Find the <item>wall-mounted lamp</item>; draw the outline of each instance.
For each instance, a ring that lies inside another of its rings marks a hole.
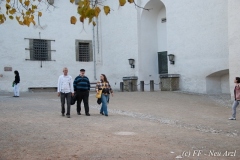
[[[130,66],[131,64],[131,68],[135,68],[134,61],[135,63],[135,60],[130,58],[129,60],[128,58],[129,61]]]
[[[173,54],[169,54],[168,56],[170,63],[170,64],[174,64],[175,61],[174,60],[175,55]]]

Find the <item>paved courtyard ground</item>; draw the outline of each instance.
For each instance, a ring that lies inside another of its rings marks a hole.
[[[163,160],[186,159],[203,160],[207,159],[214,160],[240,160],[240,111],[238,107],[237,112],[237,121],[232,121],[228,120],[231,114],[231,101],[227,95],[219,96],[196,95],[177,92],[165,92],[157,91],[155,92],[116,92],[114,96],[110,100],[108,117],[100,115],[94,92],[90,92],[90,117],[84,115],[84,107],[82,106],[82,115],[77,115],[75,105],[71,106],[71,118],[62,117],[60,111],[60,101],[56,93],[52,92],[45,93],[41,92],[35,93],[26,92],[21,94],[19,98],[13,98],[11,93],[0,93],[0,160],[65,160]]]

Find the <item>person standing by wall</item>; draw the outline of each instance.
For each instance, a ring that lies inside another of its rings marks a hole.
[[[13,97],[19,97],[19,93],[20,95],[19,91],[19,87],[20,79],[19,73],[16,69],[14,72],[15,76],[15,80],[13,81],[14,95]]]
[[[113,92],[111,87],[108,81],[106,76],[103,74],[101,74],[100,79],[100,83],[99,81],[96,85],[96,91],[99,92],[97,91],[102,90],[101,100],[102,104],[100,111],[100,114],[107,116],[108,116],[107,103],[108,105],[109,99],[109,94],[111,93],[113,97]]]
[[[71,76],[69,75],[68,74],[68,68],[64,67],[66,68],[63,68],[63,75],[59,76],[58,81],[58,88],[57,86],[58,97],[60,97],[61,103],[61,110],[62,116],[65,116],[65,98],[67,101],[67,112],[66,114],[67,118],[70,118],[71,96],[75,95],[74,94],[73,87],[73,81]]]
[[[81,115],[81,108],[80,104],[82,100],[83,100],[85,111],[86,116],[90,116],[89,111],[89,103],[88,103],[90,87],[90,83],[88,78],[89,77],[85,76],[85,69],[81,69],[80,71],[80,75],[75,78],[74,82],[73,86],[74,84],[74,90],[77,95],[77,114],[80,115]]]
[[[236,120],[236,109],[239,104],[240,100],[240,77],[236,77],[234,81],[235,85],[234,92],[234,98],[235,100],[232,106],[232,117],[228,119],[231,120]]]

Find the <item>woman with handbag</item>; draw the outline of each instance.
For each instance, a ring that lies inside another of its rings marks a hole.
[[[101,99],[102,105],[100,110],[100,114],[107,116],[108,116],[107,103],[108,105],[109,99],[109,95],[110,93],[113,97],[113,91],[108,81],[106,76],[103,74],[101,74],[100,79],[100,83],[99,81],[96,85],[96,90],[97,94],[100,94],[101,92]]]

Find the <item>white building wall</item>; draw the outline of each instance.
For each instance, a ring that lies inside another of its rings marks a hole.
[[[76,61],[75,50],[75,39],[88,40],[92,40],[92,27],[85,23],[84,29],[82,24],[79,22],[75,25],[70,25],[70,18],[72,15],[76,15],[76,5],[71,4],[69,1],[55,1],[56,8],[54,9],[50,7],[49,11],[43,12],[43,16],[41,19],[41,25],[43,26],[48,25],[44,30],[32,27],[22,27],[15,21],[8,20],[2,25],[0,25],[0,44],[1,48],[0,57],[0,72],[3,76],[0,80],[0,91],[12,91],[11,84],[14,79],[14,70],[19,70],[21,80],[20,85],[20,91],[27,91],[29,87],[56,87],[58,78],[62,73],[62,68],[66,66],[69,68],[69,74],[74,78],[78,75],[81,68],[86,68],[86,74],[92,81],[94,76],[93,69],[93,62],[88,62],[82,63]],[[25,50],[25,48],[29,48],[29,41],[23,38],[39,38],[39,31],[42,39],[52,39],[56,42],[51,41],[52,47],[50,48],[57,51],[52,53],[52,61],[46,61],[42,63],[42,69],[39,61],[27,61],[24,59],[29,59],[29,51]],[[13,71],[9,72],[3,71],[3,67],[12,67]]]
[[[163,7],[161,8],[158,14],[157,22],[157,26],[158,42],[158,52],[167,51],[167,22],[163,23],[162,22],[162,18],[166,18],[166,10],[165,6],[161,6]]]
[[[227,22],[227,1],[225,0],[196,1],[187,0],[180,0],[168,2],[166,6],[167,16],[167,42],[168,54],[175,54],[175,65],[169,65],[169,74],[180,74],[180,89],[186,91],[202,93],[206,93],[206,76],[219,70],[228,69],[228,50],[227,29],[228,31]]]
[[[239,77],[240,75],[240,70],[239,72],[240,64],[240,52],[239,54],[240,48],[240,32],[239,28],[240,24],[240,18],[239,14],[240,2],[239,0],[230,0],[232,1],[228,1],[228,27],[229,25],[228,36],[229,54],[229,71],[230,75],[229,77],[231,96],[233,100],[234,95],[234,91],[233,93],[234,87],[234,81],[235,77]]]
[[[225,74],[227,75],[223,75],[221,78],[221,89],[222,93],[229,94],[230,94],[230,90],[229,79],[229,74]],[[231,84],[231,81],[230,82]]]
[[[137,26],[137,10],[134,5],[126,3],[124,7],[119,7],[119,2],[117,1],[109,0],[104,3],[110,6],[112,10],[109,15],[105,16],[103,13],[101,16],[101,42],[103,61],[102,59],[102,64],[97,64],[97,78],[98,80],[101,73],[106,74],[110,83],[112,87],[119,90],[120,86],[120,82],[123,82],[122,78],[128,76],[138,76],[137,71],[139,69],[138,56],[138,36],[137,31],[138,33]],[[135,68],[130,68],[129,61],[128,62],[129,57],[135,59]]]

